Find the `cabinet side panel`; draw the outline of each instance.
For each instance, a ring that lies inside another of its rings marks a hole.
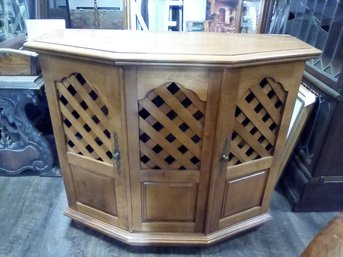
[[[76,197],[75,190],[73,185],[73,181],[69,165],[66,155],[67,150],[66,141],[65,135],[63,131],[62,120],[62,116],[60,110],[58,97],[58,93],[55,86],[55,78],[54,74],[50,71],[50,67],[54,62],[53,58],[40,54],[39,56],[39,60],[42,68],[45,85],[46,94],[48,102],[49,110],[53,128],[54,136],[55,139],[59,162],[62,174],[67,195],[68,202],[69,208],[76,208]]]
[[[225,188],[219,224],[221,228],[254,216],[260,214],[261,209],[265,195],[267,181],[269,176],[269,170],[275,158],[274,157],[279,131],[282,130],[282,119],[287,101],[288,97],[288,93],[285,88],[278,80],[278,71],[281,67],[276,66],[272,71],[264,67],[251,68],[242,70],[239,93],[236,103],[234,116],[233,129],[227,149],[226,159],[227,163]],[[262,166],[265,170],[259,169]]]
[[[263,199],[262,208],[262,212],[266,212],[268,209],[273,190],[280,176],[282,170],[280,168],[282,164],[283,160],[283,154],[284,148],[286,141],[287,134],[295,104],[295,103],[304,69],[304,62],[300,61],[300,62],[285,64],[285,68],[283,72],[281,71],[275,75],[275,79],[280,82],[282,82],[284,89],[287,93],[287,99],[284,105],[283,115],[282,115],[275,145],[274,156],[275,159],[270,169],[270,175],[268,179],[266,188],[266,192]]]
[[[228,79],[224,79],[222,84],[217,125],[217,131],[212,170],[213,174],[211,185],[208,221],[208,232],[214,231],[263,213],[267,211],[271,195],[280,171],[280,154],[285,141],[286,135],[299,86],[299,79],[303,69],[303,62],[295,62],[270,65],[263,65],[254,67],[242,68],[238,71],[229,70],[226,75]]]
[[[129,66],[125,68],[124,73],[125,86],[127,123],[128,141],[128,148],[130,183],[131,203],[131,207],[132,223],[130,229],[132,231],[142,231],[141,216],[141,194],[140,179],[140,175],[138,171],[140,167],[140,162],[139,158],[134,158],[135,156],[139,156],[139,138],[137,118],[138,114],[137,91],[137,70],[135,66]]]

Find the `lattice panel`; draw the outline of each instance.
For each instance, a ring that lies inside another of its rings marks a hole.
[[[257,85],[249,89],[237,103],[235,115],[235,123],[230,146],[229,165],[233,165],[271,155],[273,154],[275,144],[278,130],[280,125],[287,94],[284,90],[281,84],[277,83],[269,78],[265,78]]]
[[[81,74],[72,74],[70,77],[66,78],[61,81],[56,83],[60,101],[60,106],[64,123],[64,129],[67,140],[67,145],[69,151],[105,162],[110,163],[112,155],[111,150],[111,135],[107,128],[108,128],[108,108],[102,99],[101,95],[89,84]]]
[[[177,169],[182,170],[186,169],[191,170],[199,169],[200,165],[203,130],[205,117],[204,116],[206,103],[200,100],[197,95],[190,90],[183,88],[180,84],[172,83],[160,87],[153,90],[148,93],[145,98],[139,101],[139,118],[140,140],[140,160],[142,169]]]

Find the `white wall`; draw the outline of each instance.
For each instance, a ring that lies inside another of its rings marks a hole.
[[[205,21],[206,15],[206,0],[184,0],[184,21],[201,21],[201,22]]]
[[[152,31],[163,31],[164,29],[164,24],[165,16],[164,18],[165,12],[165,6],[164,4],[165,0],[149,0],[148,8],[149,16],[149,30]]]

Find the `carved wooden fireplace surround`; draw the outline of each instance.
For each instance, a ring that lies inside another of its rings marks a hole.
[[[213,243],[258,225],[270,219],[268,208],[272,192],[280,173],[279,166],[280,158],[303,70],[305,60],[319,55],[318,50],[290,36],[195,33],[163,33],[131,31],[73,30],[52,32],[26,44],[26,48],[39,52],[57,146],[69,204],[65,214],[73,219],[124,242],[135,245],[168,244],[206,245]]]

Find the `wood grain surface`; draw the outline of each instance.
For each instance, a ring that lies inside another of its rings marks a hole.
[[[169,62],[183,64],[181,63],[215,64],[238,65],[243,64],[246,66],[261,62],[278,62],[287,59],[292,60],[312,58],[319,55],[319,50],[297,39],[287,35],[252,35],[242,34],[212,33],[178,32],[173,33],[167,32],[153,32],[114,30],[64,30],[54,31],[25,44],[26,48],[35,50],[38,52],[46,51],[69,55],[75,55],[119,62]]]

